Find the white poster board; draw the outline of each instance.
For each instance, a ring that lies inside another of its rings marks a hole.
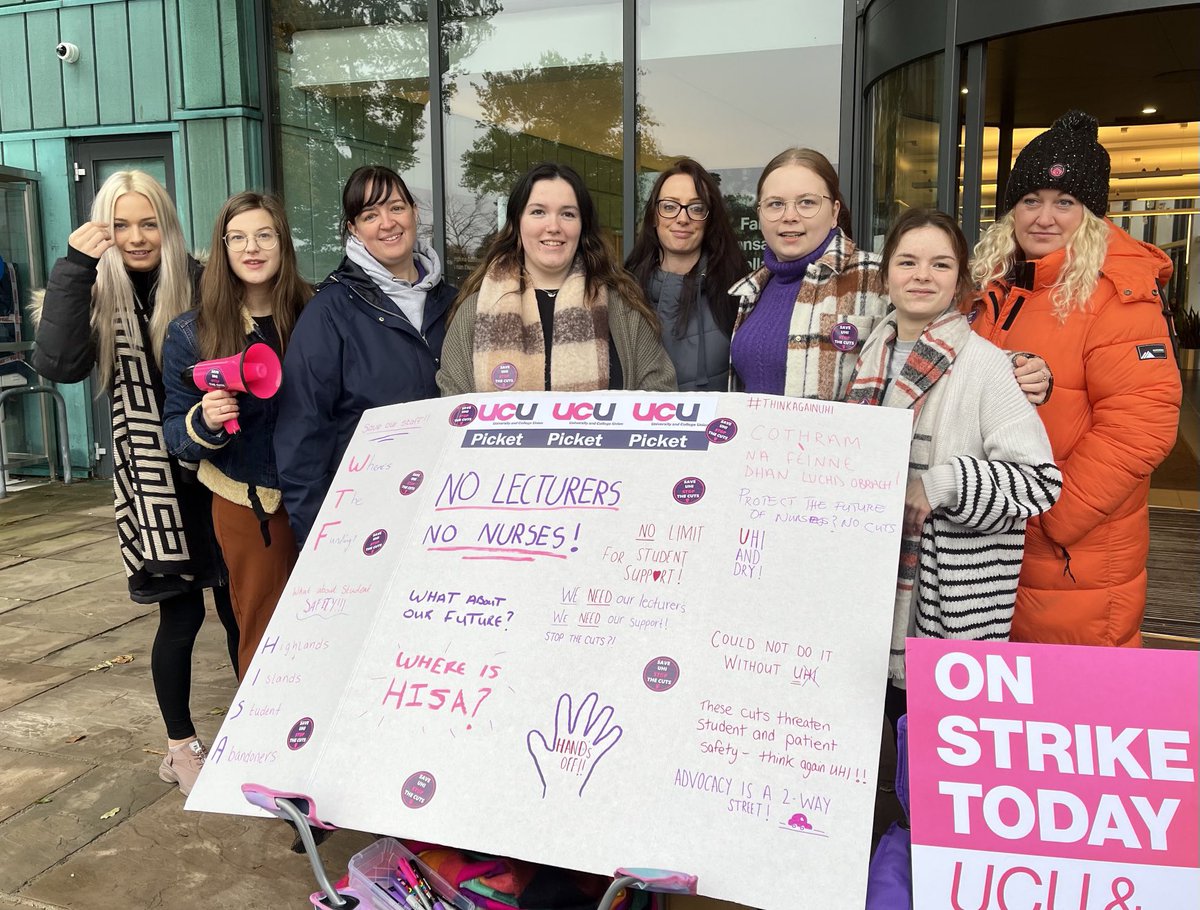
[[[187,808],[256,815],[239,790],[245,781],[312,796],[320,818],[335,824],[609,874],[619,866],[657,867],[698,875],[700,893],[766,908],[813,906],[862,910],[910,433],[909,412],[748,394],[472,395],[376,409],[364,415],[260,648],[218,735]]]

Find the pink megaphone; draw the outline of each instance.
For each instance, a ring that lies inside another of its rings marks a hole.
[[[238,392],[247,392],[257,398],[266,399],[275,395],[281,385],[282,371],[279,357],[269,345],[258,342],[250,345],[239,355],[200,362],[184,371],[184,381],[192,381],[201,391],[226,390]],[[236,417],[224,423],[226,433],[233,434],[241,430]]]

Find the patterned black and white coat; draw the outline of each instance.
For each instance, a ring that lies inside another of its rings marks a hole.
[[[211,494],[191,476],[192,472],[167,454],[162,424],[165,393],[161,372],[144,334],[155,304],[153,290],[144,298],[134,293],[141,337],[131,340],[118,325],[111,395],[114,471],[114,504],[120,548],[132,601],[152,604],[185,592],[224,583],[224,567],[211,528]],[[38,325],[32,363],[38,373],[56,382],[71,383],[86,379],[97,362],[97,345],[91,325],[92,294],[99,261],[72,248],[54,264],[36,318]],[[189,259],[194,286],[198,286],[202,266]]]

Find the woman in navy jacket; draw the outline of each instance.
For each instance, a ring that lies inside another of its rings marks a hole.
[[[275,451],[284,504],[298,544],[303,546],[361,414],[373,407],[439,396],[436,382],[447,311],[457,291],[443,282],[441,263],[432,247],[417,238],[416,201],[399,175],[384,166],[364,166],[352,173],[343,190],[343,232],[346,256],[320,288],[299,319],[286,354],[275,437]]]
[[[297,552],[286,514],[282,509],[272,443],[278,405],[274,399],[217,389],[201,391],[192,380],[191,367],[201,361],[237,356],[252,343],[263,343],[282,355],[303,306],[314,290],[299,274],[285,210],[277,197],[247,191],[230,197],[217,218],[211,243],[212,253],[200,285],[200,307],[173,320],[164,343],[164,381],[166,388],[164,431],[169,452],[182,461],[199,463],[198,478],[212,493],[212,520],[229,572],[232,604],[239,628],[238,675],[244,677],[295,562]],[[226,432],[232,418],[240,424],[239,432]]]

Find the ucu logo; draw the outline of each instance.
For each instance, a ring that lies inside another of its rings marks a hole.
[[[552,412],[554,419],[568,421],[586,421],[590,420],[605,421],[613,421],[615,414],[615,403],[611,402],[605,405],[585,402],[560,402],[554,404]]]
[[[482,421],[508,421],[513,420],[530,421],[534,419],[538,407],[536,403],[526,403],[518,404],[509,402],[493,405],[479,405],[478,419]]]
[[[640,421],[669,422],[673,421],[686,422],[695,422],[699,419],[700,405],[694,402],[690,404],[661,402],[657,403],[650,403],[636,402],[633,408],[633,418]]]
[[[223,373],[219,368],[209,368],[205,375],[205,382],[208,387],[213,390],[224,389],[227,387]]]

